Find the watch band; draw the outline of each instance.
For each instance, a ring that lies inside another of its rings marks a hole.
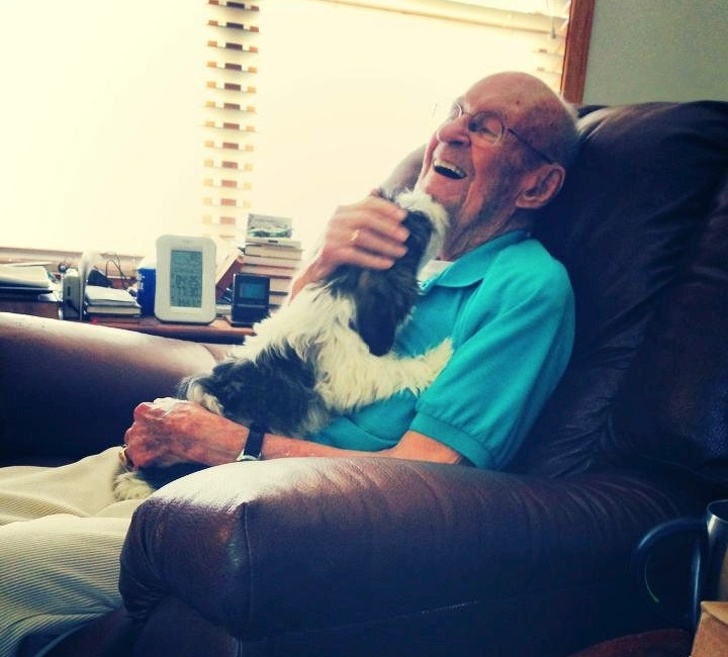
[[[266,431],[265,428],[253,422],[249,428],[249,434],[243,449],[235,461],[255,460],[259,460],[261,456],[262,447]]]

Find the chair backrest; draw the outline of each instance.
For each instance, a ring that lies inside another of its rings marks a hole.
[[[577,300],[577,336],[573,357],[565,376],[526,441],[513,469],[551,477],[614,467],[670,465],[728,484],[728,103],[706,101],[691,103],[656,103],[606,108],[584,108],[580,122],[582,148],[561,195],[541,213],[536,233],[550,251],[568,267]]]

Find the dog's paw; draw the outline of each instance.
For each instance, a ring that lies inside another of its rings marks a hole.
[[[453,353],[452,343],[449,338],[423,354],[422,359],[426,364],[431,373],[432,381],[439,374],[449,361]]]
[[[144,499],[150,495],[155,489],[148,484],[144,479],[134,472],[125,472],[115,477],[113,487],[114,496],[118,501],[137,499]]]
[[[438,376],[449,360],[453,352],[451,340],[447,339],[441,343],[420,356],[401,361],[405,373],[402,387],[407,388],[417,395],[425,390]]]

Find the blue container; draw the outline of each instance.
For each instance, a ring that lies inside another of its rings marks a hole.
[[[154,315],[154,304],[156,284],[156,267],[140,266],[137,271],[138,285],[137,300],[141,307],[141,312],[143,316]]]

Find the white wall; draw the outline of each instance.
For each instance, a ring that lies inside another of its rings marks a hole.
[[[660,100],[676,101],[706,99],[728,100],[728,2],[724,0],[596,0],[594,21],[588,63],[584,97],[584,103],[614,104]]]

